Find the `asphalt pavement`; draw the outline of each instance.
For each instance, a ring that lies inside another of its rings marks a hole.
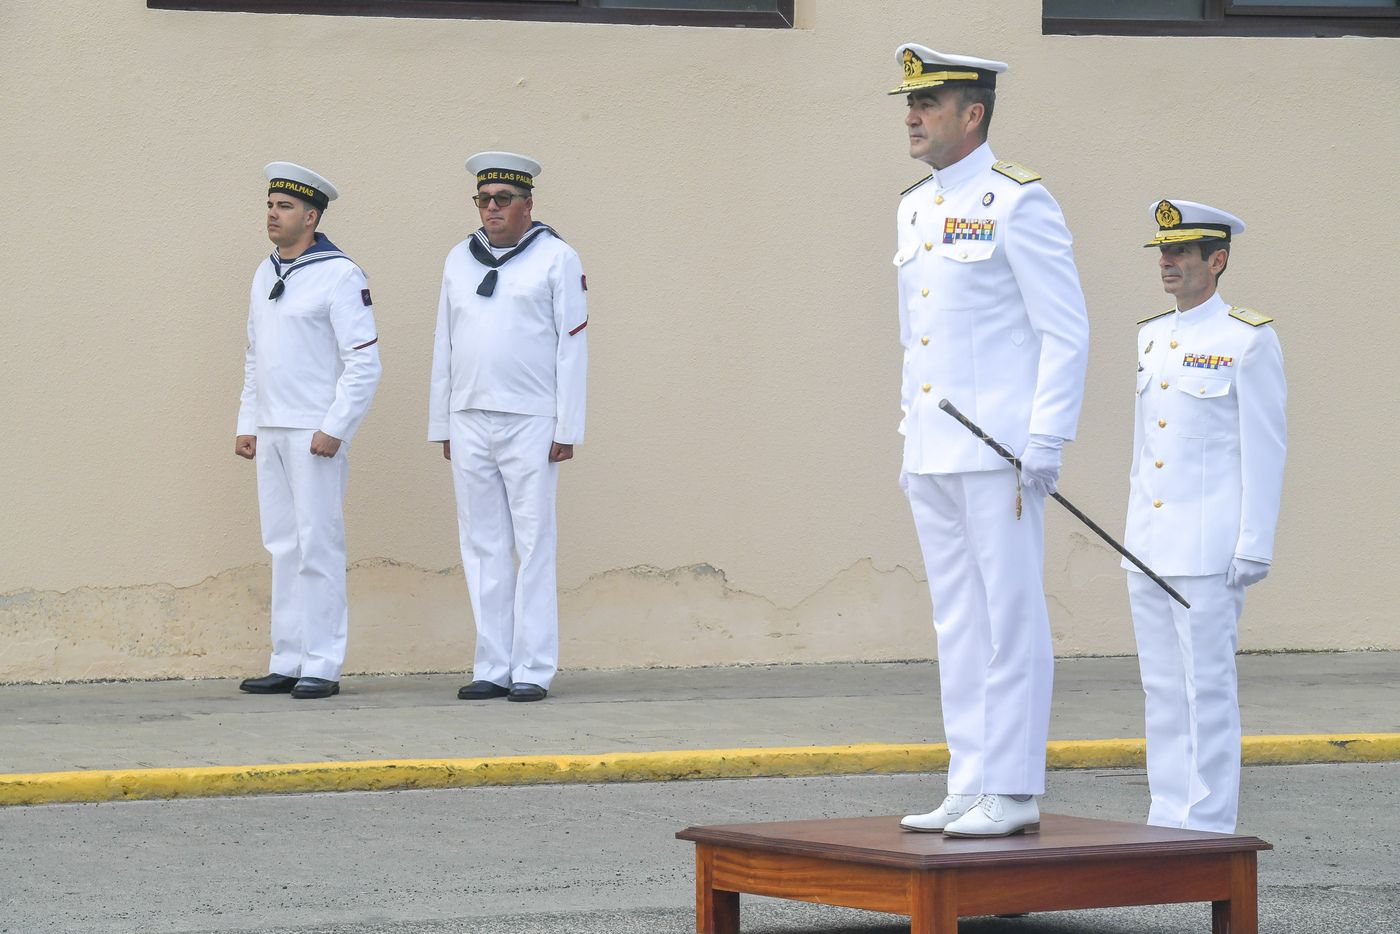
[[[694,850],[673,833],[694,824],[894,814],[930,808],[942,796],[942,774],[453,789],[432,791],[293,795],[0,808],[0,931],[4,934],[260,934],[267,931],[326,934],[685,934],[694,931]],[[1400,923],[1400,763],[1256,767],[1244,769],[1240,832],[1260,836],[1276,847],[1259,855],[1261,931],[1269,934],[1395,934]],[[1195,904],[1037,914],[1018,919],[965,918],[961,934],[1201,934],[1211,930],[1209,905]],[[1148,804],[1145,777],[1137,770],[1051,772],[1045,810],[1114,820],[1141,820]],[[741,909],[745,934],[907,934],[908,922],[892,916],[744,896]]]

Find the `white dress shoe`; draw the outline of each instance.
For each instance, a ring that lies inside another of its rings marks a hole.
[[[1001,837],[1019,833],[1038,833],[1040,828],[1038,807],[1033,796],[1022,802],[1008,795],[982,794],[977,799],[973,807],[943,828],[947,837]]]
[[[943,832],[945,827],[968,811],[976,803],[977,795],[948,795],[940,806],[935,810],[926,814],[905,816],[900,823],[901,828],[909,831],[938,833]]]

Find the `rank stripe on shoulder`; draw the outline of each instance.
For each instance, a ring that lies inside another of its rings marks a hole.
[[[1006,161],[999,161],[993,164],[992,169],[1022,185],[1041,180],[1042,175],[1017,163]]]
[[[1176,309],[1174,307],[1164,311],[1150,315],[1137,321],[1137,324],[1141,325],[1174,312]]]
[[[1272,322],[1274,319],[1259,312],[1248,308],[1232,307],[1229,312],[1229,316],[1249,325],[1256,327]]]
[[[933,174],[931,174],[916,182],[899,193],[901,197],[905,196],[933,178]]]

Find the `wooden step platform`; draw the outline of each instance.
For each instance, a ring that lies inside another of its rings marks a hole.
[[[901,831],[898,816],[692,827],[675,834],[679,839],[693,841],[697,849],[697,931],[701,934],[738,934],[740,921],[739,894],[744,893],[909,915],[912,934],[955,934],[959,916],[969,916],[1201,901],[1213,902],[1213,934],[1257,934],[1256,853],[1273,847],[1257,837],[1158,828],[1127,823],[1042,814],[1041,833],[992,839],[945,838],[941,835]]]

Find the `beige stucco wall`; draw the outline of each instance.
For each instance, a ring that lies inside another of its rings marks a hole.
[[[472,640],[445,461],[424,441],[427,373],[442,256],[476,225],[461,159],[480,148],[527,150],[544,163],[535,209],[581,252],[590,281],[589,438],[562,477],[560,580],[565,667],[928,657],[933,651],[927,594],[907,506],[898,491],[897,333],[891,258],[896,193],[923,173],[907,158],[892,50],[903,39],[1010,60],[991,137],[997,153],[1041,170],[1072,226],[1094,330],[1081,440],[1070,448],[1061,490],[1111,530],[1121,530],[1131,430],[1134,319],[1171,305],[1156,283],[1144,205],[1162,194],[1216,202],[1248,219],[1222,293],[1277,317],[1290,377],[1291,450],[1274,577],[1250,594],[1240,640],[1246,649],[1397,647],[1396,385],[1388,362],[1400,340],[1394,305],[1400,41],[1381,39],[1178,39],[1041,37],[1037,0],[976,4],[801,2],[799,30],[735,30],[156,12],[136,0],[96,4],[18,0],[0,10],[0,193],[6,208],[0,264],[3,345],[0,543],[0,680],[229,675],[264,670],[268,589],[251,465],[232,456],[249,276],[264,252],[262,164],[284,158],[316,166],[344,190],[323,228],[370,272],[386,376],[353,450],[347,515],[351,562],[351,671],[464,669]],[[1063,654],[1132,652],[1121,571],[1111,553],[1053,508],[1046,563],[1057,650]]]

